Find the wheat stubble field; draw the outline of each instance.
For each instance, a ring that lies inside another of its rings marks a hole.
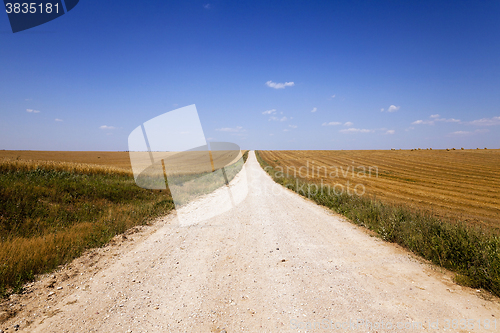
[[[109,167],[121,169],[131,172],[132,171],[128,152],[112,152],[90,151],[36,151],[24,150],[20,151],[6,150],[0,150],[0,160],[14,160],[23,161],[42,162],[63,163],[90,164],[105,167]]]
[[[463,221],[472,224],[500,230],[500,150],[485,150],[447,150],[347,151],[261,151],[260,155],[268,164],[283,171],[284,175],[294,176],[295,169],[297,177],[320,183],[349,185],[351,189],[359,183],[358,192],[366,191],[365,195],[375,197],[385,203],[403,204],[419,210],[429,211],[440,218]],[[298,174],[301,167],[302,174]]]

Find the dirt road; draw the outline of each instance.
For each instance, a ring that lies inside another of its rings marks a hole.
[[[79,259],[68,268],[33,285],[30,299],[14,299],[20,308],[18,316],[8,321],[9,326],[18,323],[21,331],[34,332],[319,332],[325,331],[348,332],[443,332],[446,325],[450,325],[448,332],[492,332],[499,331],[500,309],[497,299],[486,300],[485,293],[452,284],[450,275],[422,262],[396,246],[382,241],[325,209],[275,184],[260,167],[252,151],[245,168],[230,184],[236,207],[217,215],[217,203],[228,194],[222,189],[181,209],[184,218],[179,222],[175,214],[159,220],[154,227],[129,236],[123,243],[96,251],[86,259]],[[474,319],[474,328],[460,329],[461,319]],[[439,325],[435,331],[430,324]],[[95,255],[101,259],[91,261]]]

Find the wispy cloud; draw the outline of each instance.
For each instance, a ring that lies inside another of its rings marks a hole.
[[[399,110],[400,108],[400,106],[390,105],[390,106],[387,111],[388,112],[395,112]]]
[[[427,124],[432,125],[434,124],[434,121],[430,120],[417,120],[413,122],[412,123],[412,124],[417,125]]]
[[[211,6],[208,2],[207,4],[203,5],[204,8],[208,10],[209,8],[210,10]]]
[[[270,80],[271,81],[267,81],[266,84],[267,86],[276,89],[283,89],[286,87],[294,86],[294,82],[277,83]]]
[[[290,128],[295,129],[299,126],[296,125],[289,125]]]
[[[280,118],[273,116],[272,116],[267,120],[272,121],[278,121],[283,122],[288,120],[289,119],[285,116],[284,116]],[[291,117],[290,119],[292,119]]]
[[[317,108],[315,107],[310,111],[313,113],[317,111]]]
[[[474,131],[456,131],[449,134],[452,136],[466,136],[470,135],[486,133],[490,131],[487,129],[478,129]]]
[[[276,113],[276,109],[270,109],[272,110],[267,110],[263,112],[262,113],[262,114],[267,115],[274,114]]]
[[[335,93],[334,95],[331,96],[332,99],[336,97]]]
[[[105,130],[112,130],[116,128],[113,126],[112,126],[103,125],[99,127],[100,129]]]
[[[435,114],[430,116],[431,119],[427,120],[417,120],[413,122],[412,123],[412,124],[417,125],[433,125],[437,122],[459,123],[461,123],[461,121],[460,119],[450,118],[440,118],[440,116],[439,114]]]
[[[325,122],[321,125],[324,126],[333,126],[340,125],[343,123],[339,122]]]
[[[55,121],[58,122],[63,122],[63,120],[58,118],[56,118]]]
[[[350,128],[348,129],[343,129],[339,131],[339,132],[347,134],[348,133],[370,133],[374,131],[375,130],[365,129],[354,128]]]
[[[29,113],[40,113],[40,111],[38,110],[31,109],[27,109],[25,110]]]
[[[222,128],[216,129],[216,131],[225,132],[239,132],[246,131],[240,126],[236,126],[238,127],[230,128]]]
[[[497,117],[488,118],[484,118],[476,120],[469,122],[469,124],[479,126],[493,126],[500,125],[500,116],[495,116]]]
[[[449,134],[456,135],[469,135],[473,133],[469,131],[456,131]]]
[[[349,122],[344,123],[344,126],[348,126],[348,127],[353,125],[353,123],[348,121]]]
[[[388,130],[384,133],[386,134],[390,134],[389,135],[395,134],[395,130]]]

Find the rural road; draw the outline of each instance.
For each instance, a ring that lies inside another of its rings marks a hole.
[[[48,290],[42,291],[39,310],[21,314],[26,322],[28,314],[34,316],[29,326],[21,325],[20,331],[33,332],[324,332],[443,332],[446,324],[450,325],[448,332],[500,332],[500,320],[495,330],[492,324],[500,318],[500,308],[497,298],[487,299],[482,292],[454,285],[449,274],[420,261],[397,246],[384,242],[335,214],[274,183],[258,164],[254,152],[250,152],[245,168],[230,184],[232,194],[241,202],[231,209],[213,217],[219,197],[226,187],[181,209],[183,220],[179,222],[175,213],[160,219],[154,231],[112,251],[114,255],[104,256],[102,268],[83,270],[66,279],[56,281],[53,294],[47,296]],[[475,319],[475,329],[452,327],[452,320]],[[430,327],[431,323],[439,325],[437,330]],[[490,329],[485,329],[483,324],[490,322]],[[202,216],[210,217],[200,222]]]

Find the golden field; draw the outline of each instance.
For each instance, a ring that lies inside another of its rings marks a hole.
[[[357,192],[380,200],[386,203],[401,204],[428,211],[441,218],[464,221],[471,224],[484,226],[500,230],[500,150],[428,150],[364,151],[260,151],[260,156],[270,165],[293,177],[295,172],[297,177],[324,184],[349,186],[352,192],[357,184]]]
[[[112,167],[131,171],[129,152],[112,152],[90,151],[36,151],[24,150],[20,151],[0,150],[0,159],[31,161],[43,161],[60,162],[84,164],[91,164],[101,166]]]
[[[71,170],[85,172],[110,172],[124,174],[132,174],[132,169],[129,152],[78,151],[32,151],[26,150],[20,151],[0,150],[0,163],[4,165],[9,163],[14,168],[33,169],[39,166],[60,170]],[[199,152],[188,152],[180,154],[174,154],[175,158],[169,159],[169,166],[175,170],[184,170],[184,173],[194,173],[205,171],[207,163],[210,168],[210,160],[201,159],[203,163],[197,163],[200,159]],[[235,151],[215,151],[211,152],[212,163],[211,168],[218,169],[223,166],[234,163],[248,150],[242,150],[240,154]],[[132,155],[140,170],[150,165],[149,153],[137,152]],[[153,152],[155,160],[167,157],[172,153],[159,153]],[[188,164],[191,168],[185,169]]]

